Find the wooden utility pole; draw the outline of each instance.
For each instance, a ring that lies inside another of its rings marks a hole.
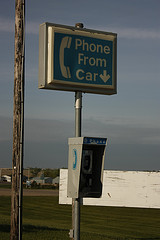
[[[12,164],[12,184],[11,207],[11,229],[10,240],[22,240],[22,233],[21,229],[22,223],[22,199],[23,167],[23,140],[24,130],[23,132],[24,126],[24,24],[25,20],[24,18],[25,0],[15,0],[15,43],[14,76],[14,99],[13,122],[13,141]]]

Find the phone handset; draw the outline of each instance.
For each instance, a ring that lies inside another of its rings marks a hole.
[[[64,37],[61,42],[59,54],[60,64],[61,74],[62,72],[63,77],[67,78],[71,78],[71,75],[69,67],[64,65],[64,52],[65,48],[70,48],[71,44],[71,42],[72,38],[70,37]]]
[[[77,150],[75,149],[73,149],[74,160],[73,165],[73,170],[75,170],[77,166]]]

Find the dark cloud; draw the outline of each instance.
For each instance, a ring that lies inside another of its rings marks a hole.
[[[121,122],[118,124],[116,120],[108,121],[103,121],[91,119],[84,119],[82,126],[82,136],[107,137],[108,141],[105,164],[105,169],[130,170],[160,170],[160,164],[159,159],[160,157],[160,129],[158,128],[147,125],[144,126],[139,124]],[[27,119],[25,121],[25,132],[24,155],[24,167],[39,167],[48,168],[46,167],[56,168],[67,167],[68,157],[68,137],[74,137],[74,121],[66,120],[49,120]],[[12,157],[12,120],[8,118],[0,117],[1,127],[1,139],[0,143],[1,155],[0,157],[1,161],[1,167],[11,167]]]

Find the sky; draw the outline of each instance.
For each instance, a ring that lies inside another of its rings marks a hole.
[[[26,3],[26,10],[25,19],[26,23],[25,46],[25,120],[24,143],[24,167],[57,168],[67,168],[68,162],[68,137],[74,137],[74,120],[75,116],[74,101],[75,96],[73,92],[67,92],[50,90],[38,89],[39,33],[39,25],[45,22],[67,25],[68,26],[75,26],[75,23],[82,22],[85,28],[110,32],[117,33],[117,94],[110,96],[84,93],[82,101],[82,136],[103,137],[107,137],[108,141],[106,152],[105,165],[105,169],[120,170],[156,170],[160,170],[160,49],[160,0],[87,0],[89,1],[63,0],[28,0]],[[0,0],[0,107],[0,167],[7,168],[12,168],[12,153],[13,101],[14,73],[14,32],[15,10],[15,1],[11,0]]]

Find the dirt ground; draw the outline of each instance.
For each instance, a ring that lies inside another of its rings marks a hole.
[[[59,194],[58,190],[54,190],[42,189],[23,189],[23,196],[58,196],[58,192]],[[11,189],[0,189],[0,196],[10,196],[11,194]]]

